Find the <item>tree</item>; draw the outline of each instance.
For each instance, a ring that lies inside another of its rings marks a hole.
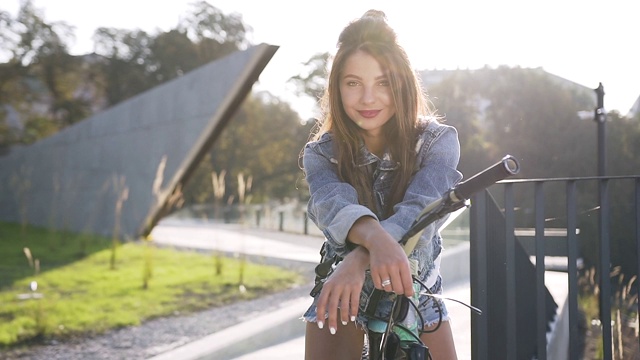
[[[72,27],[63,22],[46,23],[39,10],[34,7],[32,1],[28,0],[22,2],[17,21],[23,29],[19,32],[20,41],[14,51],[15,60],[28,68],[29,75],[35,78],[44,85],[50,98],[48,111],[51,118],[60,128],[69,125],[81,120],[91,113],[88,104],[84,99],[75,96],[74,91],[77,83],[74,78],[79,61],[68,53],[68,47],[67,43],[73,36]]]
[[[71,27],[63,22],[46,23],[40,11],[35,8],[31,0],[22,1],[16,20],[11,18],[7,13],[0,14],[0,23],[6,26],[1,36],[9,46],[6,50],[11,54],[8,62],[0,66],[0,88],[1,102],[4,107],[3,112],[4,124],[8,128],[6,117],[9,112],[17,115],[18,125],[14,124],[10,131],[18,133],[18,136],[4,136],[4,141],[29,143],[58,129],[80,120],[90,114],[90,107],[84,98],[76,96],[75,89],[78,61],[68,54],[67,42],[73,37]],[[42,119],[49,119],[51,124],[42,123]]]
[[[152,76],[158,83],[178,77],[196,68],[201,64],[198,58],[198,52],[197,47],[187,36],[186,32],[182,32],[174,29],[168,32],[157,35],[153,40],[150,46],[151,54],[149,59],[153,68]]]
[[[226,15],[218,9],[204,1],[200,1],[192,4],[193,10],[180,22],[175,30],[186,34],[196,45],[198,52],[198,59],[201,65],[214,59],[222,57],[232,53],[238,50],[246,49],[250,44],[248,36],[252,29],[242,21],[242,17],[235,13]]]
[[[254,202],[262,202],[271,199],[282,199],[288,197],[306,197],[306,188],[302,189],[302,173],[299,167],[298,158],[310,131],[311,124],[301,125],[298,114],[287,104],[266,93],[248,97],[212,147],[209,160],[205,159],[192,178],[188,180],[184,191],[187,202],[200,200],[207,202],[213,199],[211,184],[211,172],[220,173],[225,170],[228,178],[226,182],[226,202],[229,196],[236,196],[238,183],[228,179],[235,179],[239,173],[252,177],[253,183],[251,194]],[[205,196],[196,194],[204,189],[211,193]]]
[[[9,114],[13,110],[11,104],[15,104],[20,103],[20,100],[26,98],[26,88],[21,80],[24,73],[22,64],[11,57],[8,62],[0,64],[0,156],[4,154],[17,140],[19,136],[19,129],[10,123]],[[10,30],[14,28],[14,21],[7,12],[0,11],[0,29]],[[8,46],[2,48],[7,51],[15,46],[13,32],[7,31],[8,32],[0,31],[0,41]]]
[[[44,16],[33,4],[32,0],[22,0],[20,8],[15,22],[14,31],[19,39],[12,50],[14,59],[19,61],[25,66],[35,62],[49,55],[58,54],[62,52],[67,52],[67,41],[73,37],[72,27],[64,22],[56,22],[48,23],[44,21]]]
[[[529,178],[542,177],[583,176],[590,159],[595,153],[587,135],[592,133],[587,124],[576,115],[580,109],[571,92],[555,83],[543,72],[527,69],[501,67],[496,69],[488,97],[490,104],[487,109],[487,116],[490,126],[487,140],[492,142],[504,152],[509,152],[525,160],[526,164],[521,175]],[[568,147],[569,142],[574,145]]]
[[[485,100],[482,93],[474,87],[474,77],[472,73],[461,71],[456,71],[439,83],[429,88],[428,92],[437,113],[444,117],[442,121],[457,128],[461,147],[461,156],[458,168],[465,177],[469,177],[485,168],[496,161],[497,150],[487,139],[486,129],[482,124],[482,111]],[[422,72],[423,77],[429,76],[428,72]]]
[[[479,113],[483,139],[500,154],[511,153],[521,160],[522,169],[521,176],[527,178],[545,178],[595,176],[596,142],[597,124],[592,119],[582,120],[577,115],[579,110],[595,108],[595,98],[591,89],[572,88],[565,86],[556,78],[537,69],[526,69],[501,67],[497,69],[484,69],[468,73],[467,79],[454,75],[431,88],[432,93],[453,123],[452,114],[463,119],[473,118],[473,110],[465,107],[473,97],[484,111]],[[635,274],[635,254],[625,250],[634,245],[633,186],[616,186],[610,188],[611,203],[617,205],[611,208],[611,260],[613,264],[620,265],[626,274]],[[608,138],[616,141],[607,141],[609,157],[608,175],[632,175],[640,166],[636,155],[640,150],[640,121],[623,117],[616,112],[610,112],[607,120]],[[597,222],[594,208],[598,203],[596,182],[579,182],[578,226],[581,230],[580,236],[581,254],[587,265],[596,263],[599,255]],[[564,189],[548,182],[545,187],[545,216],[548,220],[545,225],[551,227],[566,227]],[[533,226],[532,205],[520,200],[522,206],[517,219],[519,226]],[[455,123],[461,133],[462,149],[461,159],[475,156],[466,146],[463,133],[470,130],[464,124]],[[516,197],[533,200],[532,189],[520,187]]]
[[[218,9],[203,1],[194,4],[192,12],[188,13],[172,30],[155,34],[149,34],[141,30],[129,30],[110,28],[98,28],[94,34],[95,52],[104,58],[100,61],[109,107],[153,87],[177,77],[200,66],[250,45],[246,37],[250,28],[243,23],[241,17],[236,15],[225,15]]]
[[[304,67],[304,72],[295,76],[291,77],[288,81],[293,83],[296,87],[296,91],[297,95],[306,95],[318,101],[323,96],[327,83],[327,68],[329,60],[331,56],[328,52],[315,54],[307,62],[303,63]]]
[[[635,209],[635,183],[630,180],[618,180],[609,189],[611,198],[612,210],[610,217],[611,224],[610,229],[612,263],[622,267],[622,272],[628,275],[637,274],[637,260],[635,252],[628,250],[636,247],[635,227],[639,225],[635,223],[635,216],[637,209]],[[616,111],[607,114],[607,152],[612,155],[607,158],[607,170],[609,176],[637,175],[640,168],[640,160],[637,155],[640,151],[640,117],[632,118],[624,117]],[[592,246],[597,254],[599,250],[597,246],[597,239],[592,239]],[[596,256],[592,255],[592,260],[597,260]]]
[[[104,92],[107,100],[107,106],[112,106],[122,101],[130,98],[150,88],[158,82],[151,75],[155,69],[149,60],[150,54],[150,45],[153,39],[146,32],[139,30],[134,31],[109,28],[98,28],[93,36],[95,52],[103,58],[96,63],[102,76]]]
[[[591,92],[581,91],[565,86],[551,75],[539,69],[529,69],[500,67],[496,69],[487,68],[471,71],[453,71],[428,89],[431,97],[439,113],[446,116],[446,122],[458,128],[461,144],[461,168],[472,174],[489,165],[505,154],[512,154],[523,161],[522,177],[533,177],[583,176],[589,174],[590,159],[595,152],[592,146],[592,124],[580,119],[577,114],[579,109],[592,108],[595,104]],[[428,80],[430,76],[438,78],[438,74],[431,75],[423,71],[423,77]],[[575,144],[577,139],[581,143],[568,147],[568,143]]]

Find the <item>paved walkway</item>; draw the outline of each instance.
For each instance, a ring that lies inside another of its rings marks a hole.
[[[306,296],[298,299],[293,299],[278,310],[210,335],[202,339],[182,346],[152,358],[154,360],[185,359],[234,359],[238,360],[259,359],[304,359],[304,323],[299,319],[310,302],[310,298]],[[169,220],[162,221],[154,230],[151,235],[156,243],[163,245],[222,251],[233,254],[242,253],[256,257],[316,264],[319,259],[319,248],[323,241],[320,237],[286,233],[231,225],[212,224],[195,220]],[[453,302],[447,304],[452,320],[453,330],[460,359],[470,359],[470,323],[471,311],[464,306]],[[445,289],[444,295],[468,303],[470,298],[467,270],[466,275]],[[468,255],[464,248],[460,251],[452,248],[450,254],[454,256]],[[443,264],[447,264],[446,255]]]
[[[453,332],[455,336],[456,347],[459,359],[471,359],[470,315],[470,310],[465,307],[454,302],[448,302],[447,304],[450,314],[453,318],[451,323]],[[304,336],[299,336],[293,339],[259,350],[250,353],[239,357],[234,358],[234,360],[259,360],[304,359]],[[469,303],[469,289],[468,284],[464,283],[450,288],[445,292],[447,296]],[[306,306],[309,306],[307,301]]]

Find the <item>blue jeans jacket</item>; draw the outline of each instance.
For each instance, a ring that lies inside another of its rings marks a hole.
[[[307,144],[304,149],[303,162],[311,197],[308,203],[308,216],[325,235],[325,258],[332,258],[335,254],[342,257],[349,252],[346,240],[348,232],[356,220],[363,216],[370,216],[379,220],[384,229],[397,240],[400,240],[424,207],[439,198],[463,177],[457,169],[460,153],[460,146],[456,128],[434,121],[425,122],[415,148],[417,153],[416,166],[413,177],[401,202],[395,205],[393,215],[387,218],[382,218],[382,210],[389,196],[394,174],[399,165],[390,159],[389,154],[385,154],[382,159],[362,148],[363,154],[362,161],[354,166],[372,166],[374,194],[377,210],[373,211],[358,203],[358,198],[355,188],[339,179],[337,173],[337,161],[334,156],[333,139],[332,134],[325,134],[318,140]],[[438,230],[446,218],[427,227],[410,256],[418,261],[420,278],[430,285],[441,282],[432,275],[439,275],[437,259],[442,251],[442,240]],[[373,286],[368,276],[364,287]]]

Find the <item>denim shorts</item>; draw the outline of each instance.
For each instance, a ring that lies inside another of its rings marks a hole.
[[[423,322],[423,327],[435,325],[440,321],[448,321],[449,317],[448,312],[444,303],[441,299],[436,299],[427,295],[419,295],[419,309]],[[369,303],[371,294],[374,286],[368,273],[360,297],[360,304],[356,323],[361,329],[366,329],[368,320],[364,313],[364,311]],[[375,311],[375,316],[385,319],[389,317],[393,303],[391,298],[392,294],[385,293],[379,301]],[[314,299],[312,304],[302,317],[305,322],[317,322],[317,311],[316,304],[319,297],[319,293]],[[430,292],[434,294],[442,294],[442,278],[438,275],[434,285],[430,288]]]

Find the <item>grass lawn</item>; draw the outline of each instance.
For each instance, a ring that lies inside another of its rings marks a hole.
[[[113,253],[111,240],[96,236],[55,231],[0,222],[0,346],[9,346],[45,337],[63,337],[100,332],[119,327],[139,324],[146,319],[206,309],[242,299],[250,299],[268,293],[284,289],[302,281],[298,274],[275,267],[250,263],[242,260],[201,253],[155,247],[151,241],[120,244],[115,249],[115,268],[110,267]],[[35,293],[29,288],[32,281],[37,281],[36,294],[42,294],[41,298],[25,298]],[[31,259],[24,253],[26,247],[31,254]]]

